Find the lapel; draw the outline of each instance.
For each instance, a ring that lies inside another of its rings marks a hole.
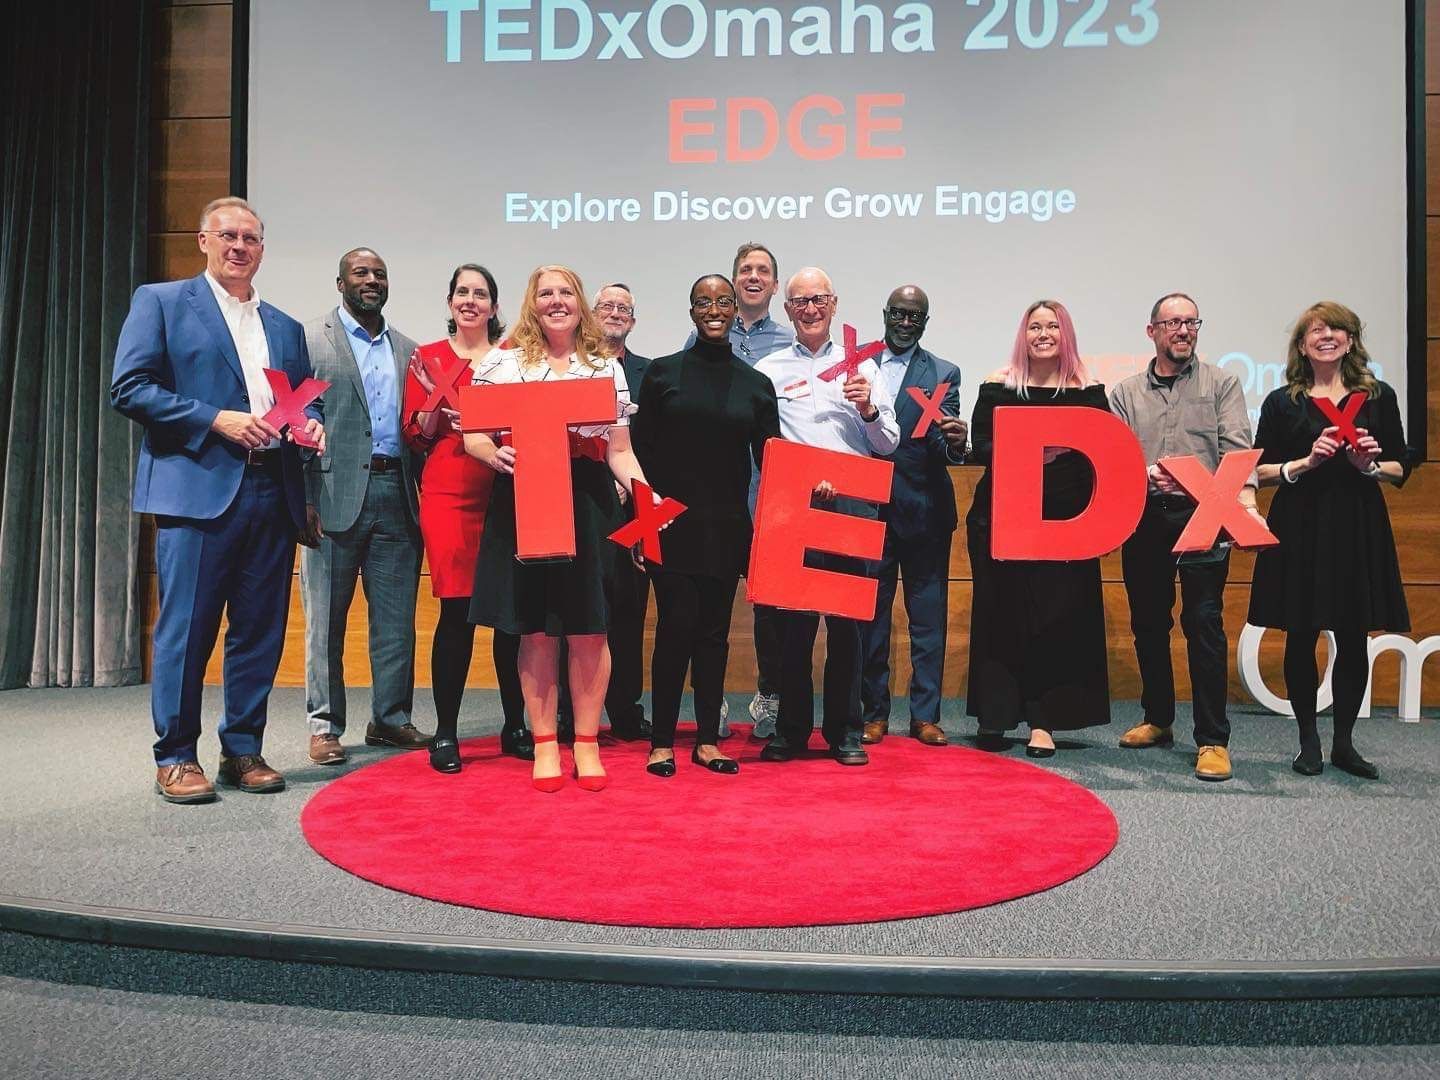
[[[203,273],[191,280],[188,290],[187,301],[194,312],[206,328],[242,387],[246,385],[243,369],[230,331],[209,284]]]
[[[898,423],[902,411],[908,414],[918,414],[920,407],[907,392],[910,387],[919,387],[929,393],[934,389],[934,366],[928,353],[917,345],[909,363],[894,404],[895,411]],[[901,427],[906,427],[902,422]]]
[[[348,341],[345,328],[339,317],[338,307],[331,312],[326,324],[326,335],[335,353],[336,364],[348,377],[357,398],[368,415],[369,410],[360,369]]]

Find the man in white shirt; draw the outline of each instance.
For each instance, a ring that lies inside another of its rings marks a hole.
[[[863,456],[892,454],[900,442],[893,406],[870,396],[879,374],[873,361],[865,360],[852,375],[826,379],[819,377],[844,357],[829,338],[839,299],[826,272],[814,267],[799,271],[787,281],[785,307],[795,329],[795,343],[760,360],[755,369],[771,379],[777,396],[782,437],[811,446]],[[826,615],[827,643],[822,706],[822,729],[832,756],[843,765],[865,765],[869,759],[861,744],[860,671],[861,622]],[[815,612],[780,612],[782,649],[780,703],[776,735],[761,752],[763,761],[789,761],[803,752],[813,726],[814,700],[811,659],[821,616]],[[826,480],[816,487],[816,499],[833,503],[833,510],[875,519],[876,507],[863,501],[837,496],[833,485]],[[864,561],[817,552],[807,555],[806,565],[850,573],[864,573]]]

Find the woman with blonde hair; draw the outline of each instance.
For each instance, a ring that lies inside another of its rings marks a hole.
[[[971,424],[973,447],[970,460],[986,465],[966,521],[973,585],[967,712],[978,719],[980,743],[996,749],[1004,732],[1024,721],[1029,727],[1028,756],[1049,757],[1056,753],[1052,732],[1110,723],[1106,639],[1099,559],[1064,562],[994,560],[991,555],[991,459],[994,410],[998,407],[1054,406],[1109,409],[1104,387],[1092,381],[1080,356],[1071,316],[1059,301],[1041,300],[1030,305],[1022,317],[1008,365],[994,372],[980,388]],[[1093,493],[1094,471],[1082,455],[1058,448],[1045,449],[1043,511],[1046,518],[1071,518],[1085,509]]]
[[[1297,721],[1300,749],[1291,766],[1302,775],[1318,775],[1324,768],[1316,718],[1318,679],[1315,649],[1321,630],[1334,633],[1332,765],[1354,775],[1376,780],[1379,770],[1356,751],[1351,737],[1369,676],[1368,633],[1373,630],[1409,631],[1410,625],[1391,525],[1380,484],[1402,485],[1409,475],[1406,446],[1396,395],[1390,386],[1374,378],[1358,315],[1342,304],[1327,301],[1312,305],[1299,316],[1290,335],[1285,385],[1271,392],[1263,403],[1254,445],[1264,451],[1257,472],[1260,486],[1279,485],[1268,514],[1268,526],[1281,543],[1257,555],[1248,620],[1255,625],[1286,630],[1284,669],[1287,692]],[[1359,439],[1353,446],[1317,403],[1322,400],[1342,409],[1354,394],[1366,395],[1353,419]]]
[[[514,480],[516,450],[500,432],[464,434],[466,452],[497,472],[480,547],[470,608],[470,621],[521,637],[518,671],[535,743],[533,783],[541,791],[558,791],[563,784],[557,729],[559,639],[568,641],[568,677],[575,715],[574,775],[583,789],[597,791],[608,783],[598,752],[598,730],[610,665],[606,636],[610,610],[610,533],[622,523],[615,483],[627,490],[645,477],[631,448],[629,430],[630,395],[621,365],[610,356],[578,275],[564,266],[541,266],[531,273],[510,340],[512,348],[491,353],[475,371],[473,384],[529,383],[586,378],[613,379],[617,395],[617,419],[613,423],[571,426],[571,461],[576,550],[574,559],[521,562],[516,559]]]

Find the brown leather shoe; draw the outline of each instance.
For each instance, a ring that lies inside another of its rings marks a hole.
[[[411,722],[398,727],[381,725],[371,720],[367,727],[364,742],[371,746],[385,746],[409,750],[427,748],[431,737],[421,732]]]
[[[875,744],[881,742],[888,732],[888,724],[884,721],[871,721],[864,724],[861,739],[862,744]]]
[[[925,745],[932,746],[943,746],[948,745],[948,740],[942,728],[935,723],[912,721],[910,725],[910,736]]]
[[[344,763],[347,759],[347,755],[340,743],[338,736],[333,733],[310,735],[308,752],[309,758],[313,763],[320,765],[336,765]]]
[[[268,765],[260,755],[242,755],[232,758],[222,756],[217,776],[218,781],[248,793],[262,793],[282,790],[286,785],[284,777]]]
[[[1229,780],[1233,776],[1231,761],[1226,747],[1211,745],[1198,748],[1195,776],[1201,780],[1217,781]]]
[[[214,786],[205,776],[200,765],[194,761],[187,761],[157,767],[155,788],[165,801],[178,804],[208,802],[216,798]]]
[[[1174,740],[1172,728],[1163,727],[1147,722],[1143,722],[1126,731],[1119,740],[1119,746],[1123,748],[1146,748],[1154,746],[1168,747],[1172,745]]]

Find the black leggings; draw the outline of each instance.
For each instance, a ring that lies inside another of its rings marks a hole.
[[[468,619],[470,597],[441,598],[441,612],[434,634],[431,662],[433,695],[437,717],[436,738],[455,738],[460,705],[467,680],[473,649],[474,625]],[[492,656],[499,685],[505,728],[524,727],[524,703],[518,675],[519,638],[496,630],[493,636]]]
[[[721,579],[702,575],[670,572],[657,565],[650,569],[657,605],[657,621],[652,666],[652,748],[673,748],[687,666],[691,669],[697,730],[697,745],[717,744],[732,610],[739,576]]]
[[[1353,730],[1367,685],[1369,673],[1368,637],[1365,631],[1335,630],[1336,651],[1332,675],[1334,729],[1334,745],[1344,749],[1350,748]],[[1321,631],[1287,631],[1284,658],[1284,673],[1288,696],[1297,721],[1302,749],[1319,747],[1316,718],[1319,675],[1314,652]]]

